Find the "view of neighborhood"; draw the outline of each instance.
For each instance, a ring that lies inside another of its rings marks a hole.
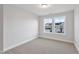
[[[64,33],[64,23],[65,17],[61,17],[63,16],[59,17],[54,17],[54,19],[50,19],[50,18],[44,20],[45,28],[45,32],[51,32],[55,31],[55,33]],[[54,20],[54,21],[53,22],[53,20]],[[53,26],[54,26],[54,27],[53,28]],[[54,29],[54,30],[53,31],[53,29]]]

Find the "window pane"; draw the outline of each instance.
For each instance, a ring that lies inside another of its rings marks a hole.
[[[54,17],[54,19],[55,31],[57,33],[64,33],[64,28],[65,16],[62,16],[58,17]]]
[[[52,19],[50,18],[45,18],[44,21],[44,32],[52,32]]]

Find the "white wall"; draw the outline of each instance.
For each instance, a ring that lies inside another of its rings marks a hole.
[[[79,5],[77,6],[76,7],[74,11],[74,24],[75,28],[74,26],[75,38],[75,44],[79,52]]]
[[[2,52],[3,48],[3,5],[0,4],[0,52]]]
[[[19,8],[14,6],[8,5],[4,5],[4,50],[6,50],[15,46],[18,44],[22,43],[22,42],[30,40],[35,38],[36,36],[37,38],[38,32],[38,23],[37,16],[34,15],[25,10]]]
[[[65,12],[56,14],[48,15],[51,16],[66,16],[65,29],[65,33],[67,34],[64,35],[60,34],[46,33],[42,32],[44,31],[43,28],[44,30],[43,23],[43,18],[42,16],[39,20],[40,26],[39,25],[40,29],[39,32],[40,32],[39,36],[42,37],[46,38],[59,40],[69,42],[73,42],[74,40],[74,11],[67,11],[69,12]]]

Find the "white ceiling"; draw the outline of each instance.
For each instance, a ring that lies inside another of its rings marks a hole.
[[[22,8],[26,10],[35,14],[39,16],[48,15],[48,14],[57,13],[63,12],[71,10],[73,10],[76,5],[74,4],[51,4],[50,7],[46,8],[40,8],[40,5],[38,4],[16,4],[18,5],[13,5],[21,8]]]

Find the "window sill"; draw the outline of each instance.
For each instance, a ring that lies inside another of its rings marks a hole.
[[[47,32],[43,32],[46,34],[51,34],[55,35],[53,34],[58,35],[65,35],[65,33],[59,33]]]

